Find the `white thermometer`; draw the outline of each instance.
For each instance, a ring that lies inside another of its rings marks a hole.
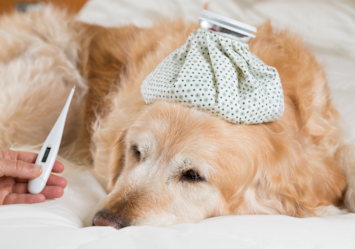
[[[57,156],[59,150],[64,128],[67,115],[72,98],[75,90],[75,85],[71,91],[63,109],[60,115],[48,136],[43,145],[40,151],[36,160],[35,164],[41,165],[43,170],[41,175],[39,177],[29,180],[28,187],[28,191],[33,194],[37,194],[41,192],[44,188],[47,182],[49,176],[51,172]]]

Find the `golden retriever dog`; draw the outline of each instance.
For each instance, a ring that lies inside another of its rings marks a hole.
[[[183,44],[190,33],[198,28],[198,24],[186,24],[180,20],[163,22],[152,28],[142,29],[131,26],[116,28],[107,28],[76,22],[73,17],[51,7],[40,12],[24,14],[15,13],[0,20],[0,59],[1,85],[0,102],[1,110],[0,119],[0,147],[8,147],[16,143],[34,144],[43,142],[59,114],[72,85],[78,85],[79,93],[72,104],[61,152],[74,160],[91,162],[99,180],[107,188],[108,194],[100,203],[93,219],[94,226],[112,226],[118,229],[133,225],[147,225],[166,226],[187,222],[195,222],[211,217],[227,215],[266,214],[280,214],[299,217],[319,215],[319,210],[329,205],[340,206],[345,204],[348,209],[355,211],[355,147],[342,144],[339,113],[332,106],[325,73],[313,54],[304,47],[300,38],[285,31],[275,31],[268,22],[258,28],[257,37],[249,42],[250,50],[267,64],[276,68],[280,75],[285,97],[285,111],[280,121],[253,125],[232,124],[204,112],[175,103],[160,101],[147,105],[140,92],[142,82],[166,56]]]

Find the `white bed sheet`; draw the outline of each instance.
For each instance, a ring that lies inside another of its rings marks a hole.
[[[68,185],[62,198],[35,205],[20,205],[0,206],[0,248],[209,248],[355,248],[355,214],[347,214],[318,218],[295,218],[284,216],[236,216],[212,218],[195,224],[183,224],[166,228],[146,226],[138,227],[129,227],[119,230],[108,227],[82,227],[97,203],[106,193],[87,168],[74,166],[64,161],[66,169],[63,175],[68,179]],[[348,142],[355,144],[355,7],[354,1],[230,1],[225,0],[220,2],[212,1],[209,6],[210,10],[257,26],[270,16],[273,26],[280,28],[290,27],[304,37],[306,45],[315,52],[319,60],[325,65],[334,103],[339,110],[343,119],[345,131],[344,135]],[[205,2],[204,0],[115,0],[90,0],[78,15],[78,20],[109,26],[117,26],[133,23],[141,27],[150,26],[152,22],[167,17],[171,18],[182,17],[188,21],[195,21]]]

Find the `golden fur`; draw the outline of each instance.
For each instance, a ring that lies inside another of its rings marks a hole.
[[[2,15],[0,19],[0,100],[0,135],[0,148],[7,148],[16,144],[29,144],[34,145],[42,143],[50,131],[64,105],[69,92],[73,85],[77,85],[77,91],[73,99],[73,104],[69,111],[67,121],[67,128],[64,132],[62,147],[69,145],[75,141],[76,135],[80,130],[80,124],[81,120],[76,118],[83,108],[82,102],[87,86],[76,67],[80,47],[78,42],[80,35],[73,29],[74,21],[72,17],[61,11],[54,11],[51,7],[42,12],[25,15],[15,12],[10,15]]]
[[[141,225],[148,224],[165,226],[185,222],[193,222],[214,216],[244,214],[281,214],[300,217],[314,214],[319,207],[330,205],[340,205],[346,186],[345,175],[354,175],[355,160],[343,159],[354,155],[348,147],[340,146],[339,115],[332,105],[324,71],[311,52],[305,49],[300,38],[285,31],[275,31],[268,22],[258,28],[257,37],[249,42],[250,50],[267,64],[276,68],[280,74],[285,96],[285,113],[278,122],[254,125],[234,125],[197,110],[161,101],[146,105],[140,91],[141,82],[165,57],[185,42],[188,35],[197,28],[197,24],[185,24],[180,20],[164,22],[151,29],[141,29],[131,26],[119,28],[108,28],[73,22],[65,32],[72,32],[78,45],[76,63],[77,69],[88,88],[82,114],[71,119],[82,125],[76,148],[76,156],[85,157],[91,143],[90,149],[94,167],[99,179],[107,188],[110,193],[100,204],[100,210],[94,217],[94,225],[109,225],[119,228],[129,225]],[[354,184],[348,180],[347,207],[354,208]],[[10,60],[19,53],[14,48],[1,55],[1,60]],[[189,172],[196,172],[196,178],[186,178]],[[43,14],[37,14],[39,19],[44,19]]]

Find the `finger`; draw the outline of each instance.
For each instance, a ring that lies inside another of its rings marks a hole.
[[[0,158],[6,159],[9,160],[18,160],[33,164],[36,161],[38,154],[30,152],[12,151],[13,150],[4,149],[0,149]],[[53,167],[52,171],[56,173],[61,173],[64,169],[64,167],[62,163],[56,160]]]
[[[52,172],[56,173],[60,173],[63,172],[64,168],[63,164],[61,162],[57,161],[55,161],[55,164],[53,166]],[[21,182],[23,183],[28,182],[28,179],[26,179],[16,178],[16,180],[15,178],[16,182]]]
[[[59,186],[63,188],[65,188],[67,184],[67,183],[66,179],[60,176],[59,176],[52,174],[51,173],[48,179],[47,184],[49,186]],[[28,183],[28,179],[16,178],[15,177],[15,182],[18,183]]]
[[[59,186],[63,188],[65,188],[67,184],[67,183],[66,179],[60,176],[58,176],[53,174],[52,173],[49,177],[46,185],[49,186]]]
[[[64,168],[64,166],[61,162],[57,161],[56,160],[53,166],[52,172],[59,173],[63,172]]]
[[[11,193],[14,185],[15,183],[14,179],[11,177],[0,177],[0,206],[3,202],[3,201],[7,195]]]
[[[64,191],[63,188],[62,188],[58,186],[46,186],[41,193],[42,194],[44,195],[46,199],[50,199],[59,198],[63,195]]]
[[[16,193],[20,194],[24,193],[28,193],[28,184],[26,183],[16,183],[13,185],[12,192],[12,193]]]
[[[38,154],[30,152],[12,151],[13,150],[4,149],[0,149],[0,158],[6,159],[9,160],[20,160],[29,163],[35,163]]]
[[[16,182],[21,183],[28,183],[29,180],[27,179],[18,178],[14,178]]]
[[[9,204],[24,204],[24,203],[28,204],[44,202],[45,200],[45,196],[42,194],[35,194],[37,195],[29,194],[21,194],[13,193],[6,196],[3,203],[4,205]]]
[[[21,178],[30,179],[37,177],[42,173],[42,167],[38,165],[32,164],[17,160],[9,160],[0,158],[0,177],[4,176],[8,176]]]
[[[66,187],[67,183],[66,179],[62,177],[55,175],[51,174],[49,177],[46,185],[49,186],[58,186],[64,189]],[[17,181],[13,186],[12,193],[28,193],[28,186],[27,182],[21,182]],[[25,180],[23,179],[18,179],[21,180]]]

